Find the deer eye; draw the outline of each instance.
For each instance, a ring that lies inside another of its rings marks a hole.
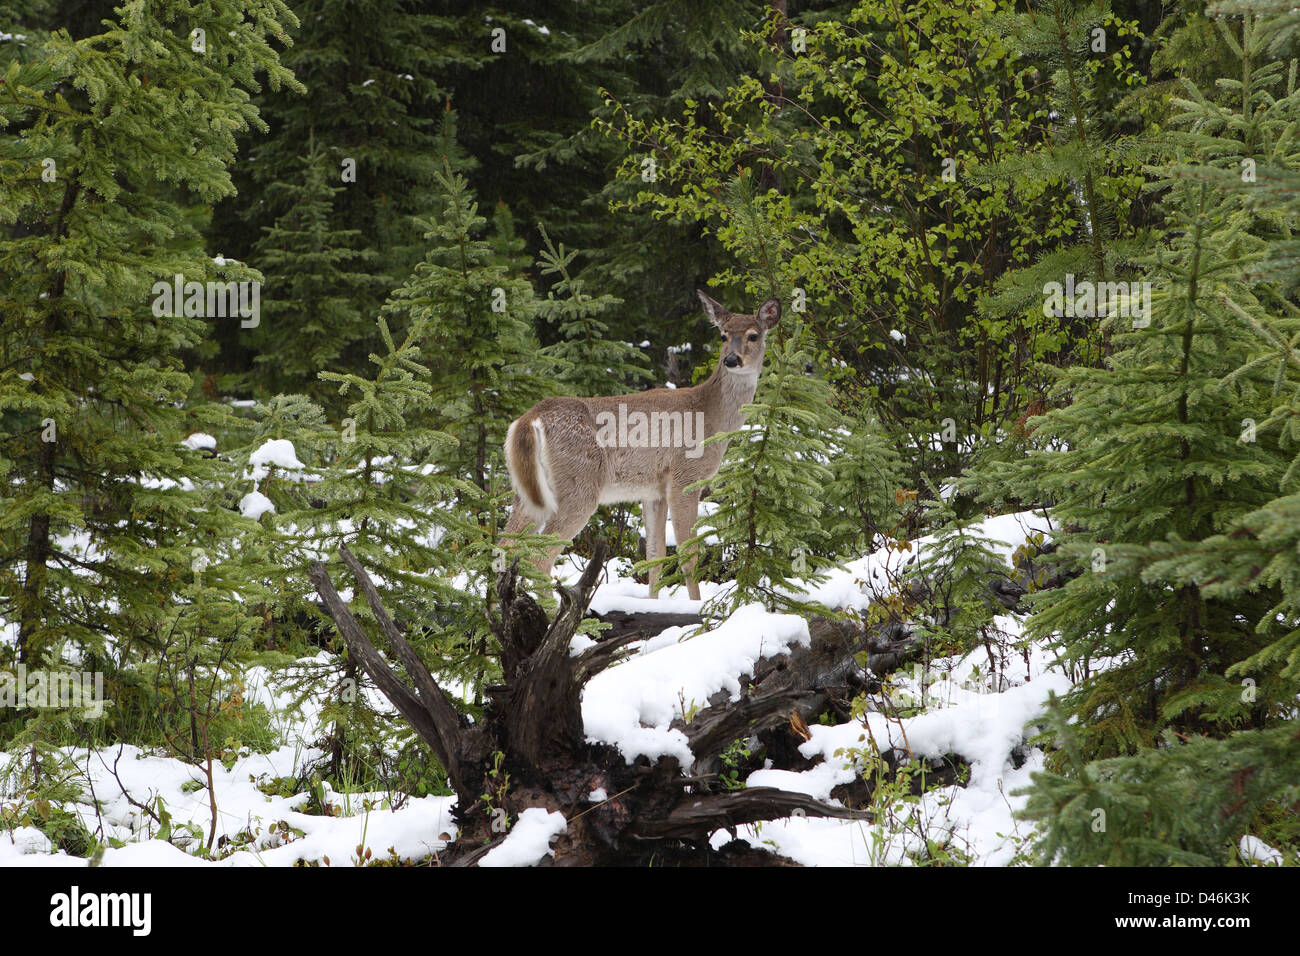
[[[722,334],[721,332],[721,341],[726,342],[728,337],[727,333],[723,332]]]
[[[760,335],[756,332],[750,332],[748,336],[748,340],[752,342],[757,341]]]

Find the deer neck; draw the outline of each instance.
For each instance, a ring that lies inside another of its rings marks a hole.
[[[709,433],[736,430],[745,420],[740,408],[753,401],[759,374],[745,375],[729,373],[720,362],[710,377],[699,386]]]

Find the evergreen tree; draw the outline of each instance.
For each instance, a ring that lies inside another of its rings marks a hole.
[[[1274,351],[1261,348],[1270,309],[1282,308],[1282,328],[1295,326],[1294,277],[1267,279],[1277,245],[1291,246],[1289,229],[1278,229],[1277,209],[1255,207],[1256,165],[1294,183],[1300,159],[1295,140],[1295,62],[1278,59],[1296,34],[1297,18],[1279,4],[1230,4],[1214,9],[1221,38],[1237,57],[1240,78],[1203,91],[1184,79],[1172,123],[1184,131],[1170,138],[1176,152],[1158,171],[1171,246],[1148,263],[1168,292],[1156,295],[1151,328],[1121,335],[1109,370],[1064,375],[1074,403],[1044,417],[1041,429],[1065,441],[1067,450],[1033,456],[1025,470],[1039,472],[1035,486],[1056,499],[1055,513],[1066,528],[1060,549],[1085,571],[1057,592],[1047,592],[1030,631],[1058,635],[1065,659],[1082,671],[1082,679],[1063,704],[1078,726],[1055,725],[1065,749],[1048,772],[1036,776],[1027,813],[1045,824],[1044,859],[1085,864],[1224,863],[1246,831],[1295,842],[1296,759],[1297,603],[1286,547],[1277,546],[1291,532],[1288,459],[1271,430],[1255,433],[1272,409],[1275,386],[1287,379]]]
[[[49,37],[41,62],[9,66],[0,121],[20,131],[0,142],[0,218],[23,225],[0,240],[0,308],[7,317],[0,331],[0,415],[4,420],[0,465],[0,614],[18,625],[18,654],[25,661],[61,641],[101,649],[107,634],[124,641],[155,632],[178,575],[187,574],[195,540],[230,533],[226,518],[193,489],[211,463],[180,445],[194,419],[181,406],[192,384],[180,357],[198,342],[205,328],[202,319],[151,306],[157,280],[169,286],[175,274],[197,281],[214,274],[180,203],[195,196],[211,202],[230,193],[235,132],[257,121],[247,97],[256,73],[266,72],[275,86],[293,82],[269,44],[294,18],[283,3],[253,4],[225,0],[205,12],[206,52],[195,52],[188,6],[165,1],[146,10],[124,7],[120,19],[99,34],[76,42],[63,33]]]
[[[322,380],[335,384],[341,396],[350,401],[323,480],[311,487],[311,494],[323,506],[291,517],[297,534],[308,536],[313,549],[336,558],[339,544],[345,544],[382,584],[386,605],[407,621],[435,618],[438,605],[454,593],[447,582],[448,558],[438,555],[439,540],[457,518],[447,506],[460,483],[431,466],[456,440],[429,427],[429,371],[418,346],[424,334],[424,319],[416,319],[398,344],[382,316],[378,323],[387,354],[369,357],[376,370],[370,378],[349,373],[321,372]]]
[[[567,394],[587,396],[612,395],[630,391],[650,378],[641,350],[631,344],[608,339],[609,327],[601,317],[623,302],[606,292],[594,297],[585,291],[585,281],[571,274],[570,267],[578,252],[554,246],[544,227],[539,226],[544,244],[538,264],[542,275],[555,277],[553,286],[538,304],[538,312],[544,320],[553,325],[560,341],[543,349],[543,353],[555,359],[560,370],[556,379]]]
[[[827,564],[829,536],[821,521],[823,493],[833,474],[827,466],[829,433],[837,422],[829,386],[818,374],[807,372],[810,356],[803,344],[805,329],[795,316],[795,325],[767,344],[763,374],[745,426],[710,438],[708,442],[728,440],[727,454],[717,474],[708,482],[709,500],[718,505],[712,513],[700,517],[694,539],[678,541],[678,558],[710,540],[696,574],[705,579],[735,578],[735,587],[710,603],[710,610],[728,610],[757,600],[771,607],[799,607],[798,586],[816,583]]]
[[[699,520],[694,539],[678,542],[678,561],[687,551],[697,551],[705,537],[716,544],[706,561],[726,560],[725,568],[700,564],[701,577],[734,577],[736,586],[711,603],[713,610],[758,600],[773,606],[799,606],[798,589],[821,580],[823,571],[845,556],[842,549],[852,545],[855,533],[845,534],[845,522],[827,506],[826,488],[854,485],[863,477],[862,464],[835,467],[833,445],[848,444],[861,451],[875,443],[864,433],[847,441],[841,438],[850,423],[840,408],[835,392],[814,361],[811,323],[804,310],[792,308],[768,336],[763,372],[744,427],[710,438],[712,442],[727,441],[727,456],[707,487],[717,510]],[[752,168],[728,183],[718,233],[742,266],[727,278],[744,284],[748,295],[761,296],[763,290],[794,290],[797,238],[780,224],[789,213],[788,201],[774,190],[759,194]],[[890,490],[887,477],[880,485],[881,497]],[[791,293],[784,300],[793,303],[802,297]],[[675,574],[664,578],[665,585],[678,579]]]
[[[1153,571],[1145,554],[1148,543],[1172,536],[1200,543],[1269,500],[1284,467],[1273,442],[1242,443],[1242,421],[1265,416],[1269,384],[1264,374],[1223,381],[1250,357],[1253,343],[1219,298],[1250,245],[1243,235],[1239,197],[1186,181],[1174,183],[1167,205],[1175,232],[1171,250],[1150,261],[1155,282],[1150,327],[1124,331],[1117,321],[1111,328],[1116,351],[1105,369],[1068,368],[1059,374],[1061,392],[1072,397],[1070,406],[1044,415],[1034,436],[1041,442],[1055,438],[1062,450],[1038,450],[1010,468],[1030,500],[1051,501],[1061,555],[1081,573],[1057,591],[1047,592],[1029,627],[1034,636],[1057,641],[1082,678],[1067,701],[1081,721],[1082,752],[1102,757],[1153,745],[1165,726],[1185,733],[1224,730],[1243,715],[1239,708],[1205,708],[1198,695],[1206,680],[1221,681],[1225,670],[1248,654],[1258,640],[1247,620],[1258,620],[1273,598],[1259,593],[1231,603],[1208,598],[1196,584],[1176,586]]]
[[[287,205],[287,209],[256,245],[252,254],[265,279],[262,297],[263,321],[248,337],[255,354],[254,380],[264,395],[301,390],[316,401],[324,402],[329,391],[316,376],[321,370],[359,367],[364,351],[356,345],[373,337],[365,324],[374,325],[360,311],[386,284],[383,276],[374,274],[378,252],[360,247],[361,230],[337,228],[333,202],[346,187],[331,185],[330,159],[314,139],[295,163],[296,169],[284,180],[269,184],[264,193],[278,206]]]
[[[1114,14],[1107,0],[1079,4],[1066,0],[1049,0],[1030,11],[1001,11],[994,20],[1018,54],[1051,79],[1040,116],[1047,133],[1035,147],[974,169],[976,180],[1004,179],[1014,184],[1018,193],[1028,196],[1047,190],[1069,213],[1059,221],[1060,237],[1048,254],[1002,277],[997,295],[987,296],[980,304],[984,314],[1004,320],[1037,321],[1043,285],[1071,274],[1078,281],[1105,282],[1132,271],[1129,256],[1144,243],[1127,220],[1142,183],[1138,162],[1155,146],[1152,140],[1128,131],[1142,126],[1142,77],[1133,67],[1134,49],[1142,40],[1137,23]],[[1053,344],[1073,351],[1068,359],[1095,363],[1104,350],[1094,318],[1066,313],[1059,324],[1066,337]]]
[[[360,357],[349,369],[365,373],[364,355],[381,348],[373,318],[391,290],[406,278],[422,252],[421,231],[415,218],[426,211],[433,192],[438,140],[435,117],[447,92],[441,78],[455,66],[471,69],[488,53],[466,39],[482,26],[481,15],[435,11],[411,0],[305,0],[294,7],[300,23],[282,60],[301,85],[296,91],[260,90],[254,101],[267,126],[265,133],[241,142],[242,161],[236,171],[238,194],[215,207],[209,241],[228,254],[250,262],[263,235],[303,200],[302,192],[276,187],[301,168],[308,143],[317,144],[323,155],[321,173],[342,191],[334,195],[331,222],[337,238],[355,237],[355,246],[374,257],[376,281],[357,286],[348,269],[320,275],[327,284],[313,290],[317,301],[343,300],[355,303],[349,326],[338,331],[359,347],[336,355]],[[280,343],[248,341],[219,327],[212,331],[222,347],[221,366],[241,371],[258,356],[257,349]],[[302,378],[277,382],[289,390],[314,392],[318,367],[301,370]],[[291,340],[295,326],[315,322],[313,315],[282,315],[284,340]]]
[[[837,400],[846,406],[841,424],[829,440],[829,460],[830,480],[821,493],[824,509],[820,519],[828,535],[827,554],[850,559],[881,546],[897,535],[904,502],[902,495],[905,469],[895,443],[888,438],[866,397],[841,399],[837,392]]]
[[[182,360],[202,344],[206,301],[168,302],[175,275],[198,282],[219,277],[196,229],[195,206],[230,195],[236,133],[258,122],[248,95],[265,73],[273,86],[295,85],[271,46],[295,20],[284,3],[219,0],[197,14],[189,5],[162,0],[146,6],[123,6],[93,34],[76,40],[63,30],[41,35],[39,58],[11,60],[4,73],[0,149],[0,356],[0,615],[17,639],[0,645],[0,662],[56,672],[74,666],[105,677],[108,734],[121,738],[151,726],[159,703],[134,671],[142,651],[155,655],[177,641],[200,648],[224,638],[237,650],[253,630],[258,589],[251,570],[262,555],[251,524],[232,512],[227,464],[183,440],[195,430],[216,431],[232,420],[228,407],[185,404],[194,384]],[[5,746],[28,751],[33,784],[50,779],[51,760],[67,758],[52,746],[89,729],[74,712],[43,709],[6,714],[23,728]],[[258,274],[233,268],[231,278],[255,282]],[[164,697],[177,689],[162,679]]]
[[[729,85],[764,59],[763,50],[746,41],[742,33],[760,21],[768,6],[764,0],[723,0],[704,7],[679,0],[601,0],[578,8],[561,4],[548,19],[558,23],[563,15],[573,29],[551,29],[540,49],[524,51],[535,59],[528,76],[532,88],[550,93],[550,101],[573,105],[573,111],[542,127],[529,121],[527,133],[516,136],[515,176],[526,175],[533,192],[543,180],[552,192],[517,206],[519,213],[542,221],[591,255],[583,275],[588,285],[625,301],[609,323],[614,338],[640,341],[649,338],[660,349],[689,341],[697,347],[708,342],[713,330],[700,320],[694,291],[725,265],[725,252],[687,219],[646,216],[642,210],[623,207],[641,190],[659,188],[641,179],[641,163],[651,155],[642,148],[604,135],[605,124],[624,111],[640,119],[667,118],[688,111],[714,130],[706,105],[717,102]],[[464,106],[496,119],[510,75],[471,93],[477,104]],[[625,158],[637,166],[636,178],[618,176],[618,167]],[[518,63],[501,61],[483,72],[520,70]],[[514,109],[527,115],[522,101]],[[525,33],[521,47],[533,39]]]
[[[1006,562],[977,527],[979,519],[963,519],[954,506],[955,486],[949,486],[921,503],[925,526],[934,530],[922,541],[917,541],[917,561],[908,568],[906,589],[919,600],[921,610],[917,629],[925,642],[927,667],[931,657],[961,656],[982,646],[987,651],[990,679],[997,681],[1005,667],[1005,649],[994,626],[994,618],[1005,609],[996,604],[990,586]],[[996,692],[1003,689],[995,684],[991,689]]]
[[[303,574],[315,554],[337,563],[340,545],[346,545],[372,577],[390,613],[408,629],[408,636],[441,675],[481,685],[485,677],[482,662],[465,660],[466,637],[451,609],[463,604],[467,597],[453,583],[460,557],[445,547],[448,533],[460,520],[449,504],[461,485],[429,464],[456,441],[430,428],[429,372],[417,344],[424,336],[424,319],[416,319],[396,343],[382,315],[378,323],[386,354],[369,356],[376,371],[366,378],[352,373],[322,372],[321,379],[334,385],[349,404],[322,480],[311,488],[313,508],[286,515],[286,533],[298,551],[297,572]],[[336,779],[343,771],[345,760],[364,760],[369,749],[383,750],[388,736],[384,723],[355,690],[362,676],[349,656],[335,675],[340,692],[331,696],[322,716],[333,721],[329,749]],[[384,640],[365,599],[354,595],[354,611],[371,629],[373,641]]]
[[[408,281],[394,292],[384,311],[407,322],[423,322],[424,334],[419,347],[429,360],[432,377],[429,394],[436,409],[434,424],[460,443],[438,462],[447,472],[469,480],[483,493],[489,489],[489,474],[497,458],[509,423],[549,390],[548,365],[539,358],[531,324],[538,308],[531,284],[512,267],[520,254],[507,210],[500,210],[490,233],[466,180],[455,168],[455,114],[449,110],[444,122],[437,180],[440,191],[433,218],[421,221],[430,248]]]

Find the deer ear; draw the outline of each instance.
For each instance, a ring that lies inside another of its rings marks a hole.
[[[777,325],[781,315],[781,304],[777,298],[770,298],[761,305],[755,316],[756,320],[768,331]]]
[[[697,289],[697,294],[711,322],[720,329],[724,320],[730,313],[726,308],[702,291]]]

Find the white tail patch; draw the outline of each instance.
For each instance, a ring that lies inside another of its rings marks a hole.
[[[555,490],[555,484],[552,471],[548,446],[543,423],[539,417],[532,422],[537,452],[537,472],[546,512],[543,522],[558,511],[558,506]]]

